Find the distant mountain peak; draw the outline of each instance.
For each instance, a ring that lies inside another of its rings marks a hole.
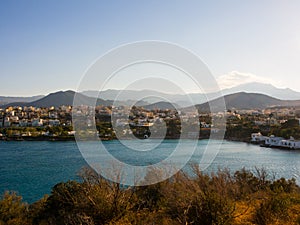
[[[300,99],[300,92],[297,92],[289,88],[278,88],[273,85],[269,83],[251,82],[252,83],[248,83],[242,84],[232,88],[222,90],[222,93],[225,95],[240,92],[242,91],[250,93],[258,93],[268,95],[274,97],[278,99],[287,100],[296,100]]]

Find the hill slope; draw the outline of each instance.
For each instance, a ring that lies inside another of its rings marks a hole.
[[[177,106],[179,105],[172,103],[166,102],[160,101],[162,102],[158,102],[151,104],[147,105],[143,105],[143,109],[144,108],[148,110],[153,110],[157,109],[166,110],[168,109],[173,110],[179,107]]]
[[[225,89],[221,92],[225,95],[241,92],[256,93],[268,95],[278,99],[285,100],[299,100],[300,98],[300,92],[298,92],[288,88],[278,88],[270,84],[261,83],[257,82],[251,82],[253,83],[248,83],[240,85],[237,86],[229,89]]]
[[[11,106],[25,106],[44,107],[52,107],[50,106],[58,107],[64,105],[73,105],[74,95],[75,97],[76,92],[72,91],[61,91],[53,93],[52,93],[38,100],[31,102],[20,102],[10,103],[7,105],[2,107]],[[93,104],[96,100],[95,98],[85,96],[85,95],[78,93],[77,94],[77,102],[78,104],[89,105],[93,105]],[[106,101],[102,99],[97,99],[97,106],[98,105],[111,105],[113,101]]]
[[[300,106],[300,101],[298,100],[294,100],[286,101],[271,97],[263,94],[251,93],[240,92],[238,93],[232,94],[224,96],[224,99],[227,109],[263,109],[271,107],[280,106]],[[211,105],[216,106],[214,110],[214,111],[218,111],[222,110],[222,98],[218,98],[211,101],[210,100]],[[201,111],[206,112],[210,111],[209,104],[208,102],[202,104],[196,105],[197,106],[195,107]]]
[[[30,102],[38,100],[44,97],[44,95],[37,95],[39,96],[25,97],[12,97],[4,96],[0,96],[0,106],[10,104],[8,103],[21,102]]]

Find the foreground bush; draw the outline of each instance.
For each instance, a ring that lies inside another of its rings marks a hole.
[[[13,193],[6,192],[0,201],[0,224],[17,224],[66,225],[127,224],[163,224],[167,225],[186,224],[220,225],[251,224],[263,225],[274,224],[300,224],[300,190],[294,179],[288,180],[284,179],[274,180],[269,179],[265,170],[258,170],[254,173],[243,169],[232,174],[227,170],[219,171],[214,174],[204,174],[196,167],[189,173],[180,172],[167,181],[149,186],[135,187],[124,187],[106,180],[88,169],[81,172],[82,182],[70,181],[58,184],[54,186],[50,195],[30,205],[23,203],[20,197]]]
[[[27,204],[26,204],[22,202],[22,198],[19,196],[14,192],[5,192],[0,202],[0,225],[22,225],[29,224],[29,221],[27,220],[28,208]]]

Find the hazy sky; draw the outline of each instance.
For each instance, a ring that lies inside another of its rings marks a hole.
[[[112,48],[128,42],[144,40],[161,40],[176,43],[193,51],[207,64],[219,82],[221,87],[229,87],[241,83],[253,81],[272,83],[280,87],[288,87],[300,92],[300,1],[296,0],[282,1],[271,0],[267,1],[258,0],[240,1],[182,1],[167,0],[163,1],[61,1],[16,1],[2,0],[0,4],[0,95],[30,95],[45,94],[59,90],[76,89],[77,85],[85,71],[94,60]],[[109,88],[116,88],[113,83]]]

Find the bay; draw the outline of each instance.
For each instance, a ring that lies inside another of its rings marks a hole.
[[[78,179],[77,175],[81,168],[89,166],[82,156],[76,142],[10,142],[0,142],[0,194],[7,190],[13,190],[23,196],[24,201],[31,203],[50,193],[53,186],[60,182],[71,180]],[[238,170],[244,167],[253,171],[257,168],[264,168],[270,173],[270,179],[273,175],[277,178],[283,177],[289,179],[294,177],[299,185],[300,183],[300,151],[285,151],[277,149],[266,148],[241,142],[235,142],[223,141],[221,145],[220,140],[210,140],[210,149],[207,149],[207,155],[211,149],[216,149],[220,143],[221,147],[216,156],[205,172],[209,172],[216,171],[220,168],[228,168],[232,171]],[[160,143],[155,143],[156,147],[150,151],[131,151],[126,145],[130,146],[134,141],[130,140],[122,142],[116,140],[110,141],[102,142],[110,154],[114,157],[126,163],[134,165],[147,165],[159,162],[167,158],[178,144],[178,140],[165,140]],[[195,151],[189,162],[199,163],[207,146],[208,140],[201,140],[197,142]],[[179,154],[175,156],[174,160],[179,162],[186,158],[186,154],[190,154],[189,149],[189,143],[192,147],[193,143],[186,140],[185,143],[186,148],[181,149]],[[137,144],[142,149],[147,149],[151,147],[149,139]],[[93,150],[99,143],[92,142],[88,144]]]

